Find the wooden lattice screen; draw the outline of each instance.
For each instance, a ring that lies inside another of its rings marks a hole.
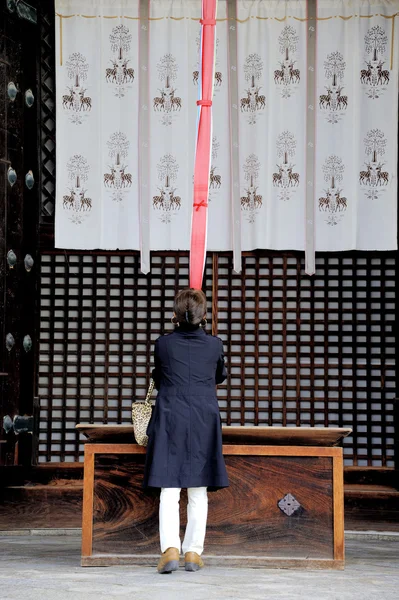
[[[242,275],[233,273],[231,255],[208,256],[205,278],[205,291],[214,304],[214,323],[225,345],[230,377],[219,393],[222,418],[227,425],[352,426],[355,432],[345,443],[346,465],[393,466],[393,401],[395,389],[394,318],[394,259],[387,254],[376,257],[321,257],[317,259],[317,273],[313,279],[303,274],[303,261],[300,256],[262,253],[244,256]],[[40,432],[39,461],[77,461],[82,459],[82,444],[73,428],[77,422],[129,423],[132,398],[143,398],[152,362],[153,342],[160,334],[171,330],[170,318],[174,293],[188,282],[188,258],[186,254],[153,255],[151,274],[146,277],[139,272],[139,254],[82,254],[50,253],[41,257],[40,318],[40,349],[38,383],[40,403]],[[212,320],[211,301],[209,315]]]

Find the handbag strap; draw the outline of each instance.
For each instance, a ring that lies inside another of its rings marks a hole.
[[[150,383],[148,388],[145,400],[145,404],[151,405],[151,396],[153,392],[155,384],[154,380],[152,379],[150,379]]]

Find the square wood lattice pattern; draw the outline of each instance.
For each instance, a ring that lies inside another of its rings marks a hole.
[[[231,254],[208,255],[205,277],[205,291],[210,299],[215,295],[213,316],[210,301],[208,315],[217,325],[217,333],[224,341],[229,377],[218,393],[223,422],[228,425],[347,426],[354,428],[353,435],[344,441],[345,465],[392,466],[394,446],[393,403],[395,392],[395,260],[392,254],[323,256],[317,257],[317,273],[312,279],[304,274],[303,258],[299,253],[263,253],[245,254],[242,274],[233,273]],[[83,446],[74,428],[77,422],[112,423],[129,423],[132,399],[144,398],[152,363],[153,342],[158,336],[171,330],[170,316],[176,291],[188,285],[188,253],[159,253],[152,256],[151,273],[146,277],[139,272],[139,253],[70,253],[54,252],[42,254],[41,261],[40,307],[40,348],[37,381],[40,411],[39,461],[82,461]]]

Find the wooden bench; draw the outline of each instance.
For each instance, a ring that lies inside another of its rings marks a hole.
[[[209,494],[209,514],[204,556],[208,564],[232,566],[264,566],[292,568],[327,568],[342,569],[344,565],[343,472],[342,438],[350,434],[351,429],[333,428],[236,427],[223,427],[223,449],[231,487]],[[86,436],[85,451],[81,566],[102,566],[120,564],[137,564],[155,565],[159,556],[158,519],[158,495],[141,489],[146,449],[134,443],[132,426],[96,425],[81,424],[76,427]],[[182,532],[186,521],[186,495],[182,492],[181,512]]]

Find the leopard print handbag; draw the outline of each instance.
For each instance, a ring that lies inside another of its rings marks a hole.
[[[151,417],[152,411],[151,397],[154,387],[154,382],[151,378],[145,401],[136,401],[132,403],[132,419],[134,434],[137,444],[143,446],[147,446],[148,438],[146,431]]]

